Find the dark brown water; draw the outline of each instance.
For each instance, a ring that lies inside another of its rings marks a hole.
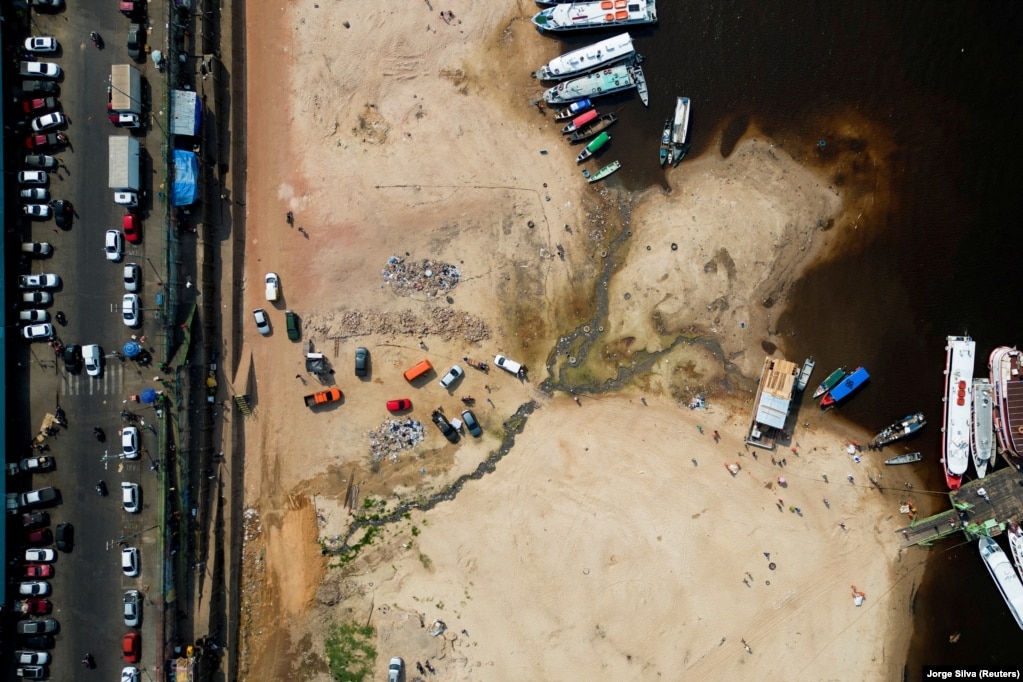
[[[778,322],[789,358],[816,357],[820,376],[837,366],[865,365],[873,375],[869,385],[840,410],[842,415],[874,430],[911,411],[924,410],[933,422],[916,443],[928,459],[931,489],[945,490],[938,456],[944,350],[945,335],[968,333],[978,342],[977,375],[987,374],[986,356],[994,346],[1023,343],[1023,214],[1023,5],[1012,3],[733,1],[702,3],[661,2],[658,27],[632,31],[652,90],[649,110],[628,93],[610,103],[622,116],[606,159],[620,158],[624,166],[616,181],[635,188],[664,182],[656,159],[660,129],[678,94],[692,98],[691,155],[720,151],[726,155],[752,126],[775,139],[797,158],[809,162],[839,143],[835,133],[847,124],[879,164],[875,206],[838,261],[822,264],[794,288],[788,312]],[[914,642],[907,669],[909,679],[919,679],[922,664],[1018,664],[1021,634],[982,565],[974,543],[959,546],[952,540],[934,549],[915,607]],[[591,33],[565,42],[571,48],[603,37]],[[957,645],[947,640],[954,632],[962,633]]]

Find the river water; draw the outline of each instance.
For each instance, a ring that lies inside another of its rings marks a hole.
[[[751,125],[781,144],[796,157],[811,157],[843,121],[855,128],[884,164],[885,185],[876,188],[883,209],[872,214],[839,260],[821,264],[793,288],[788,313],[778,321],[787,357],[797,361],[812,353],[817,358],[817,380],[836,366],[867,366],[872,382],[842,409],[841,415],[874,430],[909,412],[923,410],[932,422],[912,445],[926,454],[923,474],[931,490],[946,490],[939,463],[945,335],[967,333],[978,341],[976,375],[987,375],[986,358],[993,346],[1023,343],[1023,318],[1014,301],[1023,291],[1015,247],[1023,238],[1023,124],[1023,4],[1001,3],[743,1],[683,3],[661,1],[659,26],[632,30],[651,90],[651,107],[645,110],[632,93],[608,102],[621,113],[607,161],[618,157],[624,165],[616,180],[633,189],[665,182],[656,160],[660,130],[678,94],[692,98],[691,153],[727,152]],[[981,563],[975,544],[952,539],[934,549],[915,606],[914,638],[907,666],[908,679],[919,679],[922,664],[1018,664],[1018,646],[1023,637]],[[566,39],[566,50],[600,39],[600,33]],[[678,170],[683,184],[685,161]]]

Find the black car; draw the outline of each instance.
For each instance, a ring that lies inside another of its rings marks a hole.
[[[36,94],[57,94],[59,91],[59,86],[56,82],[40,80],[26,80],[21,82],[21,94],[24,96],[30,96]]]
[[[434,410],[431,416],[432,421],[436,424],[446,438],[452,443],[456,443],[459,441],[460,437],[457,431],[438,410]]]
[[[33,649],[51,649],[54,645],[54,638],[50,635],[35,635],[23,637],[23,641],[26,647],[29,647]]]
[[[81,347],[76,344],[68,344],[63,351],[63,359],[66,371],[73,374],[78,374],[81,370],[83,361]]]
[[[472,410],[464,410],[462,413],[462,419],[466,428],[473,437],[479,438],[482,434],[482,429]]]
[[[357,347],[355,354],[355,375],[358,377],[363,377],[367,375],[368,371],[369,356],[367,348],[361,347]]]
[[[53,213],[56,225],[62,229],[71,229],[74,216],[73,207],[71,202],[66,200],[57,200],[50,203]]]
[[[59,551],[68,552],[72,551],[74,543],[74,527],[69,523],[62,523],[57,525],[55,530],[56,546]]]
[[[127,36],[127,48],[129,56],[134,60],[139,61],[142,51],[142,32],[140,24],[134,23],[130,23]]]

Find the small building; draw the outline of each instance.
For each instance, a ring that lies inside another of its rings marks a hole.
[[[793,395],[800,371],[800,365],[786,360],[766,357],[753,408],[750,427],[746,440],[747,444],[770,450],[775,449],[777,437],[785,428]]]

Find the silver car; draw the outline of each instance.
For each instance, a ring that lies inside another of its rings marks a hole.
[[[453,365],[440,381],[441,387],[446,389],[450,387],[459,379],[464,376],[464,370],[458,365]]]
[[[139,290],[141,283],[141,269],[139,265],[134,263],[126,263],[123,268],[123,279],[124,287],[127,292],[135,293]]]
[[[105,245],[104,249],[107,261],[119,262],[122,258],[123,254],[123,234],[118,230],[107,230],[105,237]]]
[[[54,334],[54,330],[51,324],[47,323],[29,325],[22,329],[22,335],[24,339],[31,340],[42,340],[51,338]]]
[[[127,627],[139,627],[141,620],[142,601],[140,591],[132,589],[124,592],[123,597],[123,614],[124,622]]]
[[[138,427],[132,426],[128,426],[123,429],[121,433],[122,453],[125,459],[137,459],[140,457],[139,442],[139,431]]]
[[[122,482],[121,486],[122,492],[122,504],[125,511],[132,514],[140,512],[140,488],[138,484],[126,482]]]
[[[256,327],[260,334],[266,336],[270,334],[271,330],[269,319],[265,311],[261,308],[253,311]]]
[[[89,377],[100,377],[102,370],[102,352],[99,346],[95,344],[82,345],[82,353],[86,371]]]
[[[132,328],[138,327],[140,323],[139,298],[137,294],[125,294],[122,299],[122,318],[125,325]]]

